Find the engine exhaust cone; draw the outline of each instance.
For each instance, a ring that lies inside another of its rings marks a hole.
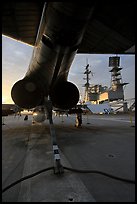
[[[73,83],[65,81],[66,82],[61,82],[57,84],[54,85],[51,91],[50,95],[52,103],[54,107],[67,110],[68,109],[72,108],[78,103],[79,99],[79,93],[78,89]]]
[[[11,92],[11,96],[15,104],[17,104],[19,107],[28,109],[33,108],[41,104],[41,103],[43,99],[43,93],[41,89],[34,81],[30,80],[23,79],[21,80],[20,80],[13,85]]]

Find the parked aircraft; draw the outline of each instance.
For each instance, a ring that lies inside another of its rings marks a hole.
[[[16,105],[14,104],[2,104],[2,116],[6,116],[14,114],[20,113],[22,109]]]
[[[134,21],[135,17],[135,0],[131,1],[107,1],[108,0],[102,1],[94,0],[86,2],[45,2],[41,0],[39,1],[4,1],[2,5],[2,33],[13,38],[24,42],[33,45],[34,49],[31,61],[28,69],[24,77],[13,85],[11,92],[12,98],[15,104],[24,109],[31,109],[39,106],[46,107],[48,118],[49,116],[50,128],[50,133],[52,138],[52,142],[54,157],[54,173],[64,173],[63,167],[60,162],[59,148],[58,147],[52,117],[52,107],[65,110],[75,107],[79,100],[79,91],[75,84],[68,81],[68,76],[70,68],[76,53],[104,53],[112,53],[116,54],[127,53],[135,53],[135,38],[134,33],[135,25]],[[82,115],[77,113],[77,118],[76,127],[80,126],[82,122],[80,115]],[[36,116],[36,120],[43,119],[43,112],[40,118]]]
[[[44,3],[44,1],[32,2],[19,2],[15,1],[7,2],[7,1],[3,3],[2,13],[2,33],[9,36],[34,46],[34,49],[31,61],[28,69],[24,77],[13,85],[11,92],[12,99],[20,108],[31,109],[41,105],[42,106],[47,104],[46,102],[50,97],[53,107],[65,110],[75,107],[79,99],[79,91],[75,84],[67,80],[70,68],[76,53],[134,53],[134,46],[135,42],[134,37],[134,15],[135,1],[125,1],[124,4],[119,2],[101,1],[94,1],[78,3],[68,2],[48,2]]]

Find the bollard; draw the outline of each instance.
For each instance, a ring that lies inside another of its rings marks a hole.
[[[132,116],[132,115],[130,115],[130,121],[131,127],[136,127],[133,125]]]

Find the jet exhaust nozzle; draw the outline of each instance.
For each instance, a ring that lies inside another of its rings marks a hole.
[[[67,110],[68,109],[72,108],[78,103],[79,99],[79,91],[77,87],[72,83],[67,81],[63,81],[65,82],[60,82],[54,85],[51,91],[50,95],[53,106],[58,108]]]
[[[39,85],[32,80],[23,79],[18,81],[13,85],[11,92],[11,96],[15,104],[22,108],[28,109],[33,108],[37,106],[42,102],[43,98],[43,94],[42,90]]]

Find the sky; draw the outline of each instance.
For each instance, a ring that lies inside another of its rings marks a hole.
[[[15,82],[23,78],[27,72],[28,68],[31,58],[33,50],[33,47],[4,36],[2,36],[2,103],[13,103],[11,96],[11,89]],[[117,56],[113,54],[77,54],[74,59],[69,72],[68,80],[74,83],[78,88],[80,92],[81,97],[82,101],[84,97],[84,90],[85,92],[84,84],[87,82],[83,78],[87,77],[84,74],[87,63],[90,65],[89,68],[93,73],[94,76],[90,75],[90,84],[92,85],[97,84],[101,84],[102,86],[106,86],[110,87],[111,83],[111,74],[109,64],[109,57]],[[120,67],[122,67],[121,73],[122,77],[122,82],[130,83],[124,87],[124,98],[127,99],[135,98],[135,55],[130,55],[124,54],[126,55],[118,55],[120,58]]]

